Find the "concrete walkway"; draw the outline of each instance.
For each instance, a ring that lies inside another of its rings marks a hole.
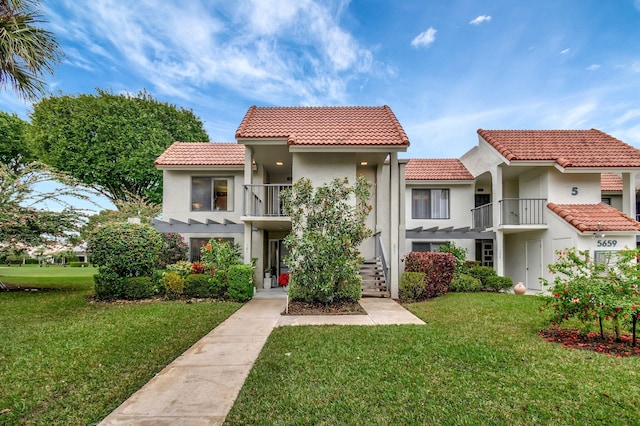
[[[368,315],[300,316],[280,316],[286,305],[286,292],[257,292],[255,298],[246,304],[170,364],[102,421],[101,425],[221,425],[232,406],[242,386],[270,333],[276,326],[341,324],[346,325],[410,324],[425,324],[391,299],[362,299],[361,304]]]

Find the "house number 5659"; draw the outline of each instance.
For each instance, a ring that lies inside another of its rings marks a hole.
[[[574,196],[578,195],[578,187],[572,187],[571,191],[571,195]]]

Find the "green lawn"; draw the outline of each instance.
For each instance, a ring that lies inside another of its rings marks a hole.
[[[638,424],[640,420],[640,359],[608,357],[592,352],[567,349],[539,338],[537,332],[544,327],[546,314],[538,311],[541,302],[537,297],[479,293],[475,294],[452,294],[430,301],[408,306],[412,311],[427,322],[427,326],[389,326],[367,327],[312,326],[277,328],[271,335],[227,419],[227,424],[359,424],[363,425],[414,424],[497,424],[512,425],[535,424]]]
[[[10,410],[0,416],[0,424],[89,424],[98,422],[166,365],[241,306],[234,303],[205,302],[188,304],[184,302],[151,302],[124,304],[92,303],[85,297],[92,292],[92,275],[96,272],[94,268],[13,267],[0,269],[0,282],[45,288],[50,290],[38,292],[0,292],[0,412]]]

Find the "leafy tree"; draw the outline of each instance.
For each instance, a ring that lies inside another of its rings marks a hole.
[[[290,190],[283,191],[285,211],[292,219],[292,232],[285,238],[285,243],[289,250],[289,255],[285,260],[290,270],[289,293],[290,299],[327,304],[336,301],[357,301],[361,295],[361,280],[359,274],[359,267],[363,260],[359,252],[360,243],[372,234],[365,223],[371,208],[368,204],[370,198],[371,184],[363,177],[358,177],[354,185],[350,187],[348,179],[335,179],[331,182],[314,190],[311,181],[306,178],[298,180]]]
[[[59,61],[61,54],[58,43],[51,32],[38,27],[39,24],[44,22],[39,11],[40,7],[38,0],[0,0],[0,86],[4,87],[10,85],[19,96],[26,99],[33,100],[45,92],[46,85],[42,79],[43,73],[53,73],[53,64]]]
[[[142,92],[136,95],[115,95],[98,89],[98,95],[64,95],[48,97],[35,104],[31,119],[29,137],[42,161],[59,170],[67,173],[93,188],[114,202],[128,202],[141,199],[154,204],[162,202],[162,173],[154,168],[154,160],[174,141],[208,141],[208,137],[199,118],[190,111],[154,100],[148,93]]]
[[[35,159],[32,151],[26,140],[26,130],[29,124],[15,115],[10,115],[4,112],[0,111],[0,162],[8,167],[12,172],[16,172]]]
[[[46,245],[67,237],[68,233],[75,230],[82,223],[83,215],[67,203],[63,198],[69,196],[87,200],[87,195],[80,194],[76,191],[74,182],[62,175],[51,172],[44,166],[36,164],[31,164],[26,166],[18,172],[14,172],[5,165],[0,163],[0,245],[4,250],[11,251],[17,247]],[[35,186],[40,183],[52,180],[59,180],[69,185],[53,192],[36,190]],[[62,211],[50,211],[35,207],[49,201],[53,201],[65,207]]]

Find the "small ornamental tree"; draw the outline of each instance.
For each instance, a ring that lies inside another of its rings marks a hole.
[[[357,301],[361,294],[361,282],[359,275],[359,267],[363,260],[359,251],[359,245],[373,233],[366,226],[366,219],[371,209],[369,203],[371,188],[371,184],[363,177],[358,177],[354,185],[350,185],[347,178],[334,180],[314,190],[310,179],[303,178],[294,183],[293,187],[282,194],[285,212],[291,217],[292,231],[284,240],[289,253],[285,260],[289,268],[289,297],[293,300],[327,304],[337,301]]]
[[[604,338],[603,321],[612,321],[616,339],[621,339],[621,330],[624,322],[631,321],[635,324],[640,308],[640,297],[639,293],[640,273],[638,266],[639,250],[621,250],[616,252],[615,260],[605,264],[599,264],[591,260],[587,251],[578,251],[574,248],[558,252],[559,257],[556,263],[549,265],[549,269],[555,276],[552,282],[541,278],[544,285],[549,287],[550,295],[545,305],[553,311],[551,322],[556,325],[575,317],[588,327],[593,322],[599,322],[601,334]]]

